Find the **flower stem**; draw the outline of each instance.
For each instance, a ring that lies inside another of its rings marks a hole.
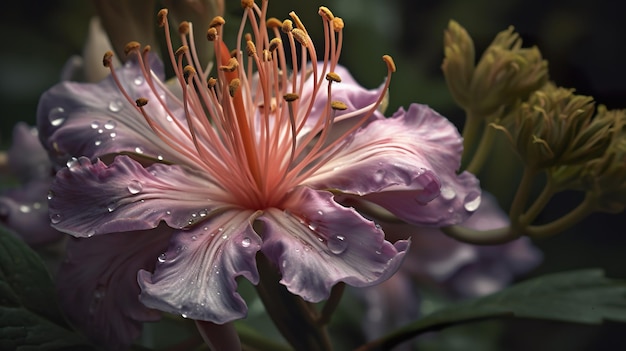
[[[263,351],[293,351],[290,347],[281,343],[268,339],[255,330],[251,327],[242,322],[235,322],[235,327],[241,339],[244,349],[250,344],[254,350]]]
[[[325,325],[329,323],[334,312],[339,305],[342,296],[345,289],[345,283],[340,282],[334,286],[331,291],[330,297],[324,305],[321,312],[320,316],[317,321],[319,325]]]
[[[518,238],[522,235],[511,227],[505,227],[489,230],[476,230],[458,225],[449,226],[440,228],[443,233],[456,240],[467,243],[477,245],[494,245],[506,243]]]
[[[522,178],[519,184],[512,204],[509,212],[509,216],[511,221],[514,228],[519,228],[521,225],[520,221],[520,217],[524,211],[527,202],[529,197],[533,179],[536,173],[535,168],[525,167],[523,173]]]
[[[478,174],[481,170],[490,153],[496,132],[496,130],[488,125],[485,125],[483,135],[477,148],[469,164],[466,169],[469,173]]]
[[[269,315],[280,332],[295,350],[310,351],[327,351],[332,349],[326,329],[318,324],[318,314],[312,305],[298,296],[291,294],[284,286],[279,283],[280,277],[276,269],[263,254],[259,254],[256,259],[261,279],[257,287],[257,291]]]
[[[462,165],[468,165],[471,155],[473,155],[473,149],[480,132],[482,124],[480,119],[476,118],[470,110],[466,110],[466,116],[465,123],[462,134],[463,138],[463,154]]]
[[[593,212],[594,209],[593,202],[587,197],[575,208],[565,215],[549,223],[541,225],[529,226],[526,230],[527,235],[534,238],[545,238],[562,232],[580,221]]]
[[[520,216],[519,221],[521,225],[525,227],[531,224],[541,212],[545,207],[555,193],[555,188],[553,182],[549,176],[547,182],[539,196],[535,200],[534,202],[524,214]]]

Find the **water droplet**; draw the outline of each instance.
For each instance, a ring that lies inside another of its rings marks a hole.
[[[137,180],[132,180],[134,181],[131,181],[127,188],[130,193],[134,195],[139,193],[143,190],[143,186],[141,182]]]
[[[442,198],[444,198],[446,200],[451,200],[455,198],[456,197],[456,193],[454,189],[451,187],[446,185],[442,185],[440,191]]]
[[[165,158],[161,155],[158,155],[157,158],[159,161],[163,161],[164,159]]]
[[[169,114],[166,118],[167,121],[169,122],[173,122],[173,119]]]
[[[49,191],[47,195],[47,199],[50,200],[52,200],[54,197],[54,193],[51,191]]]
[[[208,210],[206,209],[199,211],[198,214],[200,217],[204,217],[207,216],[208,212]]]
[[[191,238],[192,241],[196,241],[198,237],[196,236],[198,235],[192,235]]]
[[[222,239],[226,240],[228,237],[228,235],[224,234],[222,237]]]
[[[57,213],[53,214],[51,214],[50,219],[52,224],[58,224],[61,220],[61,214]]]
[[[166,215],[171,215],[171,211],[167,210],[166,213]]]
[[[247,237],[246,237],[242,239],[241,243],[242,247],[246,248],[250,246],[251,244],[251,239]]]
[[[188,316],[186,313],[182,313],[181,316],[181,317],[186,319]]]
[[[92,129],[97,129],[101,126],[100,125],[98,121],[93,121],[95,122],[92,122],[90,126],[91,126]]]
[[[209,228],[205,226],[203,229],[204,231],[208,231]]]
[[[135,152],[139,154],[143,154],[144,152],[142,148],[140,147],[136,147],[134,150]]]
[[[66,166],[67,166],[69,170],[75,170],[79,165],[80,164],[77,158],[75,157],[73,157],[67,161]]]
[[[67,116],[63,107],[55,107],[50,110],[48,116],[51,125],[57,127],[64,123]]]
[[[111,101],[108,106],[109,111],[114,112],[119,112],[123,107],[123,102],[119,100],[113,100],[115,101]]]
[[[114,129],[116,127],[117,123],[115,121],[111,120],[110,120],[103,125],[105,129],[110,130]]]
[[[39,210],[41,207],[41,203],[37,202],[35,202],[34,204],[33,202],[32,208],[36,210]]]
[[[19,211],[23,213],[27,213],[31,212],[31,207],[22,204],[22,205],[19,206]]]
[[[112,132],[108,135],[113,139],[118,135],[114,132]]]
[[[327,244],[330,251],[335,254],[340,254],[344,252],[347,248],[347,242],[345,241],[345,237],[341,235],[337,235],[335,236],[329,240]]]
[[[386,171],[383,169],[378,169],[373,175],[373,180],[378,183],[383,181],[386,174]]]
[[[167,262],[166,261],[166,253],[161,253],[158,257],[158,262],[161,263]]]
[[[113,212],[117,207],[117,203],[116,202],[112,202],[107,205],[107,209],[109,213]]]
[[[312,223],[309,223],[308,227],[311,231],[315,231],[318,227],[318,224],[314,222],[310,222]]]
[[[102,143],[102,141],[100,140],[96,140],[94,143],[95,146],[100,146]]]
[[[138,86],[143,84],[144,82],[144,78],[143,76],[139,76],[135,78],[133,82],[134,82],[134,84]]]
[[[469,192],[471,193],[467,194],[464,200],[464,209],[470,212],[476,211],[480,205],[481,201],[481,197],[480,193],[476,192]]]
[[[281,264],[282,268],[286,268],[287,264],[287,261],[285,260],[283,260]]]

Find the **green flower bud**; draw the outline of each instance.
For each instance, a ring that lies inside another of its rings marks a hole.
[[[615,117],[614,112],[607,112],[605,107],[598,108],[598,113],[593,119],[594,107],[593,98],[586,96],[576,95],[572,89],[558,88],[550,83],[531,95],[527,101],[519,105],[497,128],[506,132],[525,164],[536,169],[543,169],[571,165],[580,165],[603,155],[610,144]],[[556,173],[564,177],[572,177],[572,169],[566,170],[562,169]]]
[[[458,104],[472,115],[485,118],[499,111],[502,107],[514,104],[518,101],[526,99],[529,94],[543,86],[548,81],[548,74],[547,61],[543,60],[540,52],[536,47],[528,48],[522,48],[522,41],[512,27],[499,33],[483,54],[478,64],[474,66],[474,46],[467,32],[455,22],[451,22],[444,36],[444,44],[445,58],[442,66],[449,89]]]

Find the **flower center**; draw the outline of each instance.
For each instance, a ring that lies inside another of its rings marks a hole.
[[[289,19],[282,22],[274,18],[266,19],[268,0],[263,0],[261,8],[252,1],[243,1],[244,12],[239,29],[236,49],[231,52],[222,40],[225,20],[218,16],[210,23],[206,38],[214,43],[217,66],[216,78],[209,76],[211,66],[203,68],[196,53],[191,22],[184,22],[178,27],[183,45],[175,52],[171,43],[166,9],[159,12],[159,23],[164,29],[172,66],[182,90],[182,99],[176,97],[151,73],[148,61],[149,46],[141,51],[139,43],[128,43],[126,50],[128,54],[134,53],[158,105],[158,109],[149,109],[147,98],[132,99],[120,83],[110,62],[111,54],[106,54],[104,60],[127,99],[134,102],[152,131],[175,151],[182,155],[186,165],[204,171],[222,191],[223,201],[255,210],[281,206],[290,190],[302,183],[336,154],[352,134],[368,120],[382,102],[395,66],[389,56],[383,57],[388,69],[386,85],[377,101],[361,109],[336,115],[347,108],[346,104],[332,100],[332,86],[342,81],[340,76],[334,72],[340,56],[343,38],[343,21],[323,6],[318,10],[324,24],[325,42],[321,63],[306,29],[296,14],[292,12]],[[332,123],[349,118],[356,118],[348,130],[331,138]],[[325,105],[322,110],[313,109],[317,99],[323,99]],[[251,29],[251,34],[243,34],[247,26]],[[291,75],[289,73],[287,61],[291,61]],[[327,88],[323,89],[324,78],[328,81]]]

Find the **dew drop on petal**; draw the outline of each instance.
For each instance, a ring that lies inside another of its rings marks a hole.
[[[119,100],[114,100],[110,102],[108,106],[109,111],[114,112],[119,112],[123,107],[123,102]]]
[[[80,164],[79,160],[75,157],[73,157],[67,161],[66,166],[67,166],[69,170],[75,170]]]
[[[143,76],[139,76],[135,78],[133,82],[134,82],[134,84],[138,86],[143,84],[144,82],[144,80]]]
[[[113,212],[117,208],[117,204],[114,202],[112,202],[107,205],[107,209],[109,213]]]
[[[171,211],[167,210],[166,213],[166,215],[171,215]]]
[[[456,193],[454,189],[451,187],[447,185],[442,185],[440,191],[442,198],[446,200],[452,200],[456,197]]]
[[[163,161],[164,159],[165,158],[161,155],[158,155],[157,158],[159,161]]]
[[[103,127],[108,130],[111,130],[115,128],[117,124],[115,121],[111,120],[110,120],[104,124]]]
[[[192,235],[191,238],[192,241],[196,241],[198,237],[196,236],[198,235]]]
[[[318,210],[317,213],[317,214],[321,216],[325,213],[321,210]]]
[[[159,263],[164,263],[166,260],[166,255],[165,253],[161,253],[158,257],[158,259],[157,259]]]
[[[315,231],[318,227],[318,224],[314,222],[310,222],[312,223],[309,223],[308,227],[311,231]]]
[[[134,180],[130,182],[130,183],[127,187],[128,190],[132,195],[140,193],[143,189],[143,186],[141,182],[137,180]]]
[[[247,237],[246,237],[242,239],[241,243],[242,247],[247,248],[251,245],[251,239]]]
[[[51,191],[49,191],[47,195],[47,199],[50,200],[52,200],[54,197],[54,193]]]
[[[55,107],[50,110],[48,116],[51,125],[55,127],[57,127],[64,123],[67,116],[63,107]]]
[[[345,237],[341,235],[337,235],[330,239],[329,238],[327,245],[328,245],[328,249],[334,254],[340,254],[344,252],[347,248],[348,245],[346,241],[345,242]]]
[[[143,154],[144,152],[142,148],[140,147],[136,147],[134,150],[135,152],[139,154]]]
[[[51,214],[50,219],[52,224],[56,224],[60,223],[60,222],[62,218],[61,214],[57,213],[53,214]]]
[[[92,129],[96,129],[100,128],[100,125],[98,121],[93,121],[95,122],[92,122],[90,126],[91,126]]]
[[[118,135],[114,132],[112,132],[108,135],[113,139]]]
[[[470,212],[476,211],[480,205],[481,201],[481,197],[480,193],[476,192],[469,192],[471,193],[467,194],[464,200],[464,209]]]
[[[386,174],[386,171],[383,169],[379,169],[373,174],[373,178],[374,182],[379,183],[383,181]]]
[[[94,140],[94,145],[96,146],[100,146],[102,143],[102,141],[100,140],[96,140],[95,142]]]
[[[19,211],[23,213],[27,213],[31,212],[31,207],[27,205],[26,205],[23,204],[19,206]]]
[[[166,118],[167,121],[169,122],[173,122],[173,119],[169,114]]]
[[[200,217],[204,217],[207,216],[208,212],[208,210],[206,209],[199,211],[198,214]]]
[[[181,316],[181,317],[186,319],[188,316],[186,313],[182,313]]]

